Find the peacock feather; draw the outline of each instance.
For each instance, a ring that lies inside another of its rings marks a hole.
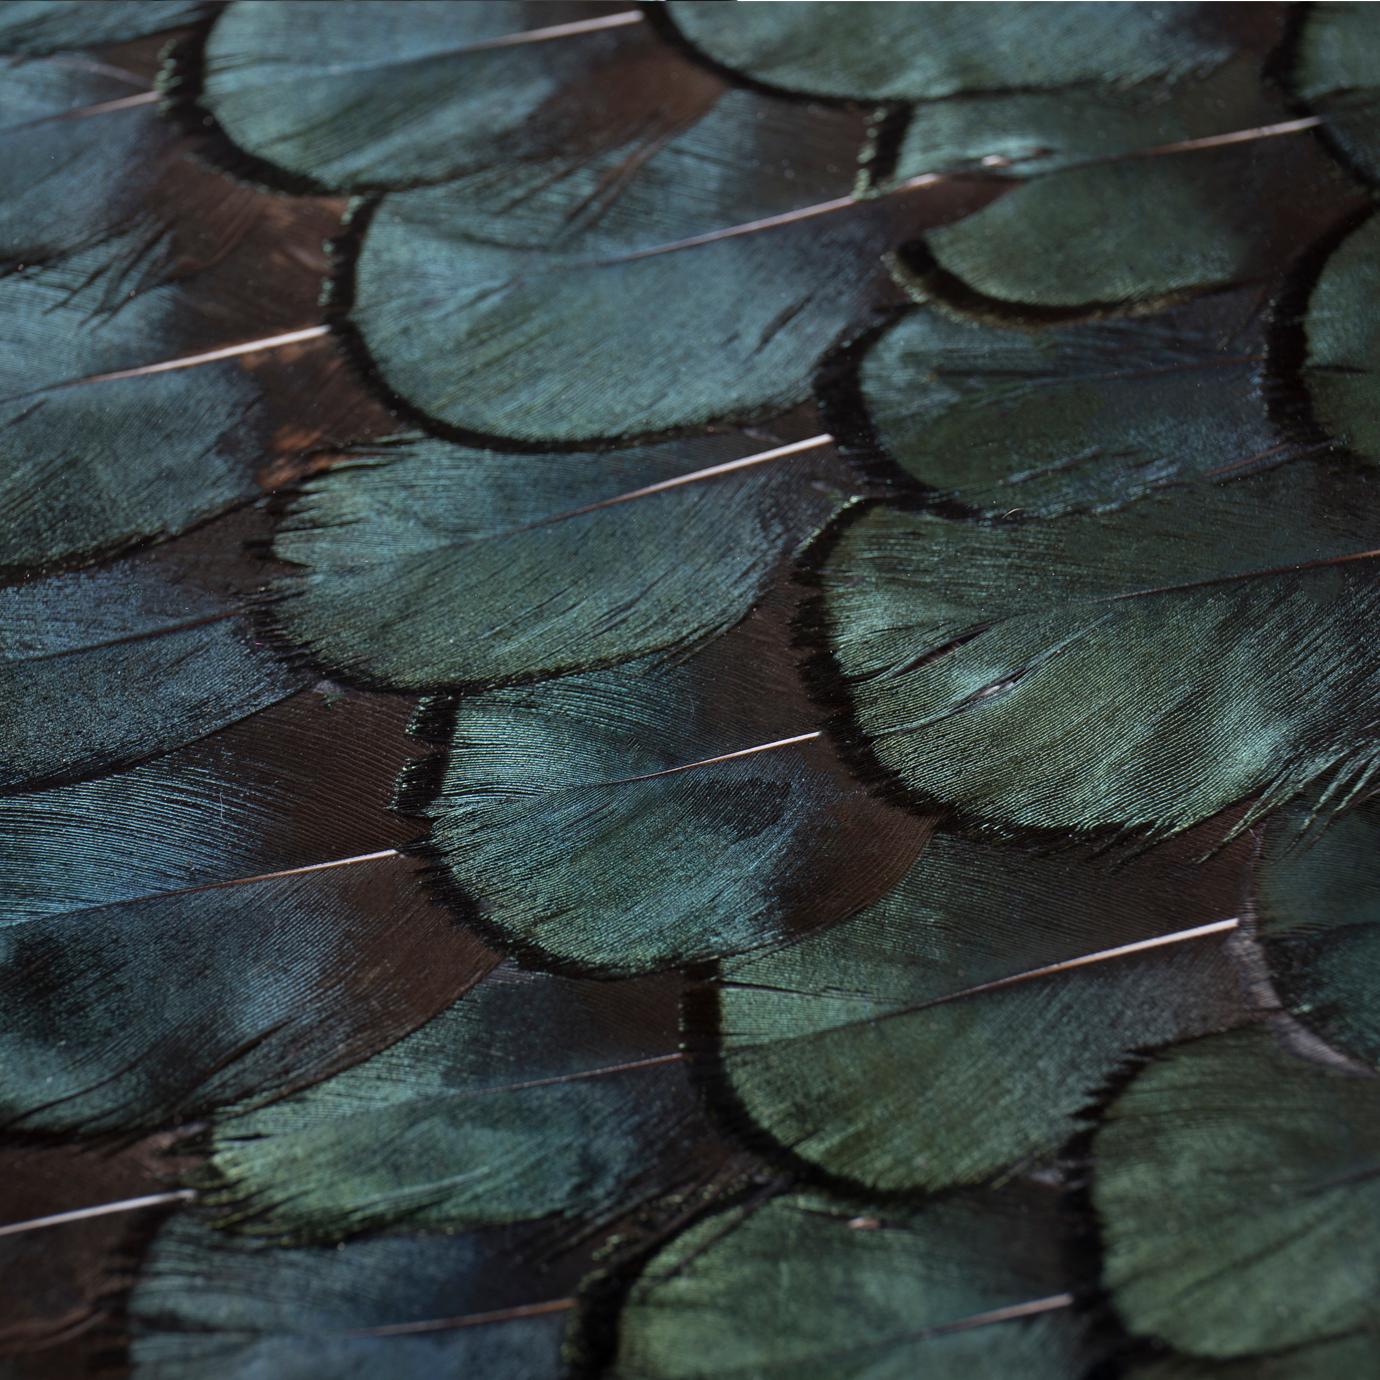
[[[7,1380],[1233,1380],[1362,1380],[1380,1373],[1380,406],[1380,10],[1358,3],[624,3],[608,0],[2,0],[0,36],[0,1376]]]

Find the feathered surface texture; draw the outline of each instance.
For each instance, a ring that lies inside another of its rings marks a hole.
[[[0,1378],[14,1380],[1358,1380],[1380,1374],[1380,13],[1367,4],[680,3],[530,0],[2,0],[0,50]]]

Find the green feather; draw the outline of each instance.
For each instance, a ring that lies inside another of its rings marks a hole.
[[[1116,1308],[1133,1332],[1152,1335],[1187,1353],[1226,1358],[1296,1346],[1380,1322],[1374,1281],[1380,1268],[1380,1247],[1372,1227],[1380,1207],[1380,1080],[1313,1063],[1285,1051],[1266,1029],[1257,1028],[1194,1041],[1159,1055],[1108,1108],[1093,1144],[1093,1200],[1102,1224],[1106,1280]]]
[[[455,4],[450,0],[413,0],[405,6],[382,0],[323,6],[314,0],[247,1],[228,6],[205,42],[200,102],[241,150],[285,173],[336,188],[390,187],[439,181],[500,163],[577,157],[583,144],[620,145],[632,141],[647,109],[630,109],[617,93],[630,67],[656,60],[647,25],[609,28],[529,42],[503,43],[524,31],[585,21],[609,12],[598,4],[514,3]]]
[[[600,438],[630,438],[777,413],[805,399],[816,360],[881,287],[880,256],[898,236],[890,203],[847,206],[822,215],[721,238],[717,233],[838,198],[848,192],[859,131],[854,120],[837,112],[807,111],[745,91],[730,91],[698,120],[678,129],[641,157],[598,156],[554,180],[521,171],[384,197],[368,220],[346,292],[351,320],[387,386],[418,410],[451,427],[528,442],[569,444]]]
[[[1329,434],[1368,458],[1380,458],[1380,427],[1374,407],[1375,381],[1380,362],[1380,329],[1373,312],[1358,305],[1374,301],[1380,290],[1380,218],[1370,218],[1329,256],[1309,299],[1305,319],[1306,351],[1303,372],[1316,418]]]
[[[214,1201],[232,1207],[242,1201],[250,1233],[325,1241],[405,1223],[418,1228],[454,1230],[562,1214],[607,1219],[692,1171],[691,1152],[705,1156],[705,1130],[676,1048],[675,983],[595,984],[501,968],[446,1012],[388,1050],[303,1094],[221,1122],[212,1145],[211,1167],[221,1184]]]
[[[1048,516],[1070,511],[1111,509],[1185,476],[1287,458],[1288,448],[1271,424],[1262,392],[1263,346],[1254,327],[1259,301],[1253,292],[1201,300],[1158,317],[1022,331],[1003,329],[924,308],[901,317],[868,348],[857,371],[856,392],[874,439],[888,458],[943,499],[954,500],[988,515]]]
[[[1176,1355],[1130,1366],[1125,1372],[1126,1380],[1341,1380],[1345,1377],[1362,1377],[1373,1367],[1379,1339],[1373,1334],[1359,1333],[1346,1337],[1314,1344],[1271,1356],[1255,1356],[1232,1361],[1212,1361]]]
[[[65,49],[94,47],[123,41],[194,21],[209,8],[203,0],[62,0],[61,4],[47,0],[8,0],[0,9],[0,53],[42,53]]]
[[[1230,131],[1270,118],[1261,108],[1258,57],[1248,54],[1233,61],[1209,81],[1195,83],[1176,91],[1171,101],[1159,86],[1081,86],[1056,90],[975,91],[958,97],[921,103],[911,110],[884,179],[875,184],[883,188],[926,173],[990,170],[1023,177],[1054,172],[1093,161],[1123,157],[1166,144]]]
[[[648,971],[774,943],[864,906],[897,880],[926,837],[927,824],[873,801],[842,772],[822,742],[806,742],[712,763],[708,760],[812,731],[812,716],[790,666],[754,622],[718,640],[692,661],[674,665],[646,662],[463,698],[447,735],[449,758],[439,776],[429,763],[405,783],[403,807],[432,821],[426,850],[504,946],[515,946],[542,961],[606,974]]]
[[[930,231],[923,242],[934,266],[972,292],[1018,307],[1094,308],[1150,302],[1193,290],[1230,285],[1279,269],[1307,238],[1309,217],[1315,225],[1329,206],[1334,216],[1348,205],[1349,188],[1312,148],[1283,138],[1232,146],[1080,166],[1030,180],[960,222]],[[1289,200],[1280,202],[1279,187],[1290,186]]]
[[[562,1308],[541,1309],[570,1288],[569,1279],[518,1266],[523,1259],[508,1240],[482,1237],[382,1237],[334,1248],[271,1249],[216,1232],[185,1214],[160,1230],[131,1299],[130,1358],[136,1380],[270,1380],[437,1380],[447,1376],[522,1380],[560,1380],[560,1352],[567,1314]]]
[[[1328,135],[1358,171],[1373,181],[1380,177],[1380,140],[1377,136],[1377,119],[1380,115],[1380,23],[1369,5],[1354,3],[1313,3],[1303,14],[1290,80],[1291,87],[1322,118]]]
[[[984,1322],[984,1315],[1040,1300],[1056,1306],[1066,1289],[1052,1192],[1023,1188],[903,1210],[879,1209],[800,1194],[747,1204],[701,1220],[650,1259],[630,1291],[620,1322],[617,1355],[609,1371],[611,1380],[759,1380],[789,1376],[796,1380],[964,1380],[971,1377],[1020,1375],[1035,1380],[1065,1380],[1082,1372],[1096,1356],[1080,1321],[1065,1306],[1010,1320]]]
[[[1132,1049],[1217,1028],[1237,1018],[1242,1002],[1220,934],[1040,976],[1041,968],[1236,916],[1243,866],[1238,856],[1201,868],[1162,849],[1118,867],[1079,853],[1044,858],[938,836],[899,886],[864,913],[778,952],[726,961],[706,995],[715,1002],[713,1043],[706,1050],[710,1073],[749,1122],[807,1165],[865,1191],[934,1190],[993,1177],[1011,1165],[1044,1160],[1075,1133],[1077,1116]]]
[[[1372,567],[1377,497],[1369,474],[1339,466],[1298,463],[1235,482],[1153,496],[1118,512],[1023,524],[975,525],[881,506],[859,511],[823,552],[817,619],[829,644],[831,672],[847,686],[856,747],[893,786],[925,801],[949,806],[976,826],[1081,832],[1106,828],[1172,833],[1251,795],[1262,812],[1315,785],[1330,791],[1328,809],[1365,784],[1375,766],[1375,745],[1355,727],[1380,715],[1380,665],[1360,651],[1380,604]]]
[[[747,6],[703,0],[687,3],[674,0],[666,7],[682,34],[715,61],[756,80],[815,95],[866,100],[922,100],[1006,87],[1041,89],[1097,81],[1123,85],[1152,79],[1175,80],[1209,71],[1229,57],[1234,49],[1217,5],[1089,4],[1056,7],[1027,3],[893,5],[822,3]]]
[[[7,1015],[0,1037],[0,1115],[8,1126],[65,1133],[155,1128],[235,1102],[261,1099],[309,1084],[369,1055],[424,1022],[476,981],[497,959],[426,897],[415,867],[396,857],[338,868],[138,899],[50,916],[0,930],[0,998]]]
[[[1371,804],[1342,814],[1317,839],[1299,836],[1301,820],[1282,814],[1266,832],[1259,868],[1255,918],[1256,930],[1276,990],[1289,1012],[1338,1049],[1380,1067],[1380,879],[1380,809]]]
[[[0,753],[0,788],[82,778],[174,749],[267,707],[302,687],[302,675],[280,662],[256,639],[236,601],[200,584],[199,572],[147,559],[131,559],[93,571],[61,575],[0,589],[0,713],[8,727]]]
[[[614,453],[537,455],[477,451],[421,437],[401,438],[380,454],[339,465],[310,483],[276,538],[276,555],[305,569],[282,583],[277,616],[284,630],[319,660],[353,677],[404,689],[493,684],[616,663],[657,651],[682,651],[723,631],[744,617],[784,555],[813,533],[840,507],[841,496],[808,478],[839,467],[832,453],[822,463],[802,454],[622,502],[611,500],[770,448],[770,442],[735,435]]]

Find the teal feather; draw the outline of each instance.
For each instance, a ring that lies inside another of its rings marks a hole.
[[[1355,169],[1373,183],[1380,174],[1380,146],[1375,135],[1377,108],[1380,102],[1380,29],[1364,4],[1344,3],[1312,3],[1302,18],[1289,77],[1291,88],[1321,117],[1327,133]]]
[[[324,686],[300,693],[166,755],[78,782],[0,796],[0,830],[7,843],[0,855],[0,927],[46,916],[77,915],[98,907],[376,852],[407,843],[417,829],[384,813],[395,775],[414,752],[404,735],[409,705],[380,697],[335,694]]]
[[[1374,375],[1380,360],[1380,334],[1370,313],[1356,310],[1356,302],[1369,299],[1380,282],[1380,220],[1370,218],[1343,240],[1327,259],[1308,299],[1304,325],[1306,352],[1303,372],[1316,420],[1327,433],[1367,458],[1380,456],[1380,427],[1375,423],[1373,403]]]
[[[495,937],[542,963],[608,974],[637,973],[779,943],[800,930],[841,917],[881,894],[923,844],[929,825],[878,803],[848,781],[822,743],[796,742],[746,756],[734,753],[810,733],[810,709],[766,622],[756,619],[683,663],[645,662],[462,698],[442,733],[449,755],[441,770],[422,764],[404,782],[403,805],[432,823],[424,851],[441,867],[446,883],[470,901]]]
[[[1018,331],[923,308],[900,317],[871,344],[857,364],[855,381],[835,406],[861,405],[870,438],[889,459],[941,499],[954,501],[989,516],[1054,516],[1065,512],[1107,510],[1185,478],[1225,471],[1235,474],[1289,458],[1297,452],[1270,413],[1256,293],[1213,296],[1152,318],[1122,319]]]
[[[781,951],[726,960],[700,998],[709,1011],[702,1058],[732,1108],[804,1166],[864,1193],[936,1190],[999,1176],[1011,1165],[1039,1163],[1075,1134],[1079,1113],[1133,1049],[1233,1024],[1246,1009],[1224,945],[1225,933],[1061,969],[1061,964],[1236,917],[1245,883],[1241,849],[1225,854],[1208,870],[1163,849],[1118,865],[1083,855],[1027,855],[939,835],[896,889],[859,915]]]
[[[1071,516],[1054,522],[978,525],[882,506],[856,512],[822,553],[816,620],[829,647],[826,669],[843,688],[851,717],[844,736],[868,771],[913,797],[952,809],[977,828],[1003,830],[1178,832],[1249,796],[1261,813],[1316,785],[1332,811],[1368,782],[1375,767],[1374,744],[1353,728],[1380,713],[1380,670],[1356,653],[1358,637],[1376,611],[1374,500],[1368,473],[1344,467],[1300,462],[1244,480],[1153,496],[1116,513]]]
[[[0,932],[5,959],[0,985],[7,1017],[0,1039],[0,1119],[12,1128],[81,1134],[157,1127],[235,1103],[280,1095],[363,1059],[442,1010],[498,960],[427,898],[412,865],[394,856],[343,868],[143,898],[31,920]]]
[[[93,70],[57,58],[12,63],[0,85],[0,125],[7,142],[6,158],[0,168],[0,257],[28,266],[51,259],[59,252],[89,245],[141,214],[142,198],[150,189],[149,171],[171,139],[150,105],[134,105],[107,119],[73,117],[71,113],[110,102],[125,101],[147,89],[134,77],[119,70]],[[54,205],[63,208],[61,217],[49,213]]]
[[[918,101],[1011,87],[1043,89],[1100,81],[1120,85],[1152,81],[1172,81],[1205,73],[1225,62],[1235,49],[1222,7],[1209,5],[1095,4],[1056,8],[1028,3],[963,4],[933,3],[923,8],[873,5],[860,12],[842,3],[792,4],[750,9],[729,3],[673,0],[667,10],[686,38],[714,60],[758,80],[791,90],[835,98]]]
[[[527,973],[506,966],[496,969],[462,1000],[393,1047],[292,1098],[221,1121],[210,1151],[215,1201],[227,1214],[244,1211],[243,1230],[264,1235],[330,1242],[365,1231],[399,1227],[452,1230],[561,1215],[590,1224],[621,1215],[628,1204],[671,1189],[713,1165],[713,1149],[679,1056],[666,983],[598,984]]]
[[[1334,1380],[1338,1376],[1363,1375],[1375,1358],[1376,1338],[1372,1333],[1359,1332],[1342,1338],[1320,1342],[1268,1356],[1254,1356],[1233,1361],[1214,1361],[1175,1355],[1131,1366],[1126,1372],[1128,1380]]]
[[[94,571],[59,575],[0,589],[0,696],[9,732],[0,752],[0,789],[78,779],[165,753],[268,707],[303,687],[303,675],[281,662],[256,635],[240,599],[200,583],[205,573],[168,559],[135,558]]]
[[[205,0],[62,0],[61,4],[47,0],[9,0],[0,12],[0,53],[43,53],[115,43],[193,22],[209,10]]]
[[[551,182],[533,175],[532,191],[515,199],[511,175],[492,185],[481,176],[382,198],[363,226],[344,305],[387,387],[431,419],[462,430],[524,442],[568,445],[600,438],[630,439],[723,421],[741,423],[803,402],[816,360],[876,295],[885,276],[879,258],[896,237],[892,207],[863,205],[719,239],[717,233],[847,196],[861,134],[856,121],[830,112],[808,113],[748,92],[731,92],[627,166],[616,149]],[[678,302],[674,316],[646,309],[656,301]]]
[[[740,436],[707,438],[609,453],[538,455],[484,452],[416,436],[397,439],[377,452],[335,467],[309,484],[276,537],[276,555],[304,569],[283,582],[276,616],[287,634],[325,664],[358,679],[404,689],[489,685],[618,663],[653,653],[680,653],[726,630],[745,616],[784,557],[817,532],[845,500],[829,479],[845,479],[832,452],[820,461],[810,451],[636,498],[639,492],[770,449],[771,441]]]
[[[522,1307],[550,1302],[570,1287],[569,1273],[532,1271],[515,1282],[513,1242],[480,1236],[378,1237],[334,1248],[273,1249],[234,1238],[193,1219],[181,1218],[160,1231],[132,1302],[131,1372],[142,1380],[285,1380],[328,1373],[339,1380],[430,1380],[444,1374],[509,1375],[518,1380],[557,1380],[567,1315],[560,1308],[523,1316]],[[446,1320],[496,1314],[502,1318],[486,1326],[445,1326]]]
[[[86,556],[142,538],[164,536],[258,492],[253,468],[268,439],[258,420],[264,404],[250,374],[235,360],[165,373],[87,383],[85,379],[178,357],[175,326],[180,294],[172,284],[119,303],[121,244],[114,242],[0,280],[0,309],[11,324],[0,357],[5,474],[0,481],[0,565],[15,567]]]
[[[0,1009],[0,1372],[27,1380],[491,1376],[503,1380],[1036,1376],[1056,1380],[1302,1380],[1370,1373],[1376,1349],[1376,1066],[1370,902],[1380,701],[1372,309],[1375,10],[1335,5],[629,5],[607,2],[107,4],[0,5],[0,311]]]
[[[456,5],[445,0],[414,0],[402,9],[388,0],[367,0],[341,8],[294,0],[251,3],[231,5],[206,41],[198,100],[237,148],[283,176],[349,190],[414,185],[443,180],[514,159],[561,158],[584,139],[618,145],[634,140],[643,112],[619,107],[627,66],[657,61],[656,49],[640,26],[597,29],[561,40],[506,45],[503,41],[526,31],[599,19],[618,7],[538,1]],[[571,123],[552,124],[552,107],[567,111]]]
[[[1316,838],[1302,833],[1307,817],[1287,812],[1271,823],[1262,843],[1254,907],[1256,933],[1272,983],[1287,1010],[1336,1049],[1380,1068],[1380,885],[1377,851],[1380,817],[1372,804],[1345,813]]]

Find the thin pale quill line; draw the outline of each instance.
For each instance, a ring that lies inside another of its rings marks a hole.
[[[91,911],[201,893],[284,878],[311,874],[377,860],[402,856],[398,850],[390,848],[369,853],[304,865],[298,867],[210,882],[162,891],[121,898],[57,913],[64,918],[74,917]]]
[[[121,370],[91,375],[60,384],[54,387],[68,387],[119,380],[173,371],[313,340],[329,334],[330,326],[322,324],[219,348],[214,350]]]
[[[800,734],[664,769],[659,771],[617,780],[606,784],[620,785],[655,779],[703,767],[750,756],[818,739],[823,735],[821,729]]]
[[[197,1195],[194,1190],[183,1189],[90,1206],[18,1222],[0,1225],[0,1237],[14,1235],[33,1230],[39,1230],[103,1216],[145,1209],[151,1207],[195,1200]]]
[[[517,46],[587,33],[601,31],[639,23],[644,19],[641,10],[630,10],[609,15],[574,21],[478,40],[465,45],[460,51],[467,52]]]

